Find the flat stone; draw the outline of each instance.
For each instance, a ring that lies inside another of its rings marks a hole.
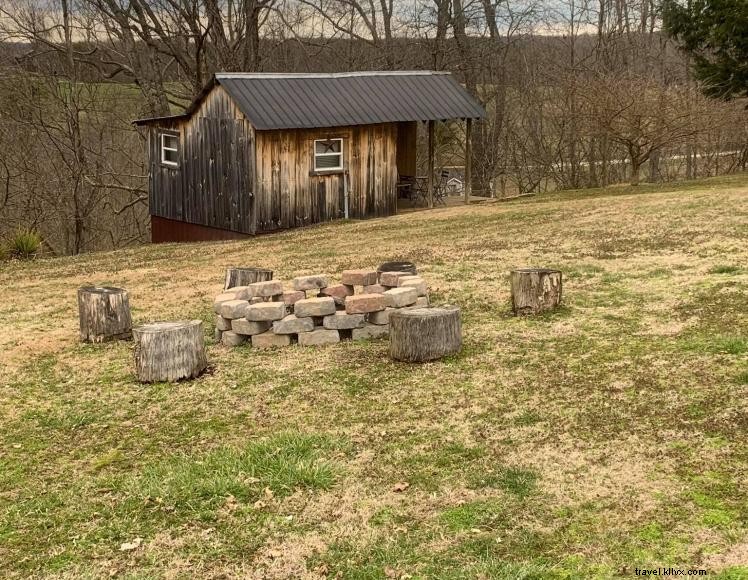
[[[225,293],[235,293],[235,299],[245,300],[249,300],[252,296],[248,286],[239,286],[237,287],[233,287],[225,291]]]
[[[422,278],[418,277],[412,277],[408,279],[401,279],[399,288],[414,288],[417,292],[418,296],[426,296],[428,291],[427,283]]]
[[[395,311],[395,308],[386,308],[385,310],[376,312],[369,313],[366,317],[368,322],[372,324],[381,325],[385,325],[389,324],[389,320],[391,312]]]
[[[354,294],[354,290],[353,286],[342,284],[335,284],[327,287],[320,290],[319,295],[322,296],[332,297],[335,301],[336,305],[344,305],[346,297]]]
[[[313,319],[309,317],[303,318],[299,318],[293,314],[290,314],[282,319],[273,323],[273,331],[277,334],[293,334],[312,331],[314,328],[314,323]]]
[[[281,281],[275,281],[272,280],[268,281],[264,281],[251,284],[247,287],[252,297],[270,297],[283,294],[283,285]]]
[[[404,273],[406,274],[402,276],[398,279],[398,286],[402,286],[403,282],[405,282],[411,280],[420,280],[424,279],[419,275],[416,275]]]
[[[298,335],[298,344],[304,346],[317,346],[336,343],[340,342],[340,338],[338,330],[319,328],[312,331],[300,333]]]
[[[379,273],[379,284],[389,287],[397,287],[399,279],[406,276],[412,275],[406,272],[398,271],[393,271],[389,272],[383,272]]]
[[[263,302],[248,306],[246,313],[247,320],[252,321],[270,321],[281,320],[286,314],[286,308],[284,302]]]
[[[376,270],[362,269],[356,270],[346,270],[342,272],[341,281],[344,284],[356,286],[362,286],[376,284],[378,281],[378,275]]]
[[[352,329],[352,340],[383,338],[389,336],[389,325],[384,325],[366,324],[363,328]]]
[[[365,285],[363,288],[363,293],[367,294],[376,293],[384,293],[388,288],[380,284],[373,284],[371,285]]]
[[[251,339],[252,341],[252,346],[258,348],[270,348],[287,346],[291,344],[291,335],[282,335],[276,334],[271,330],[266,332],[261,334],[253,335]]]
[[[284,291],[282,295],[282,300],[286,306],[293,306],[297,302],[306,298],[305,291]]]
[[[324,317],[323,322],[323,328],[339,330],[348,330],[361,327],[365,324],[364,314],[348,314],[339,311],[334,314]]]
[[[300,291],[313,290],[327,287],[329,283],[326,275],[317,274],[317,275],[300,276],[293,279],[292,283],[294,290]]]
[[[213,308],[216,314],[220,314],[221,305],[226,302],[236,300],[236,295],[232,292],[223,292],[217,296],[214,300]]]
[[[218,314],[215,319],[215,325],[216,329],[223,331],[231,330],[231,320],[222,317]]]
[[[333,298],[329,297],[317,297],[297,301],[294,306],[294,314],[299,317],[326,316],[332,314],[336,311],[335,302]]]
[[[398,288],[394,288],[387,290],[384,294],[386,306],[394,308],[398,308],[408,306],[414,304],[418,298],[418,292],[416,288],[408,287],[400,287]]]
[[[427,295],[426,296],[422,296],[417,299],[414,305],[416,307],[428,307],[430,303]]]
[[[222,334],[221,341],[224,345],[229,346],[238,346],[246,341],[247,337],[236,333],[232,331],[223,331]]]
[[[360,294],[358,295],[350,296],[346,298],[345,305],[346,313],[351,314],[366,313],[384,310],[385,306],[385,299],[383,294]]]
[[[221,303],[219,313],[224,318],[233,320],[234,319],[243,318],[246,314],[246,312],[249,307],[249,302],[245,300],[231,300]]]
[[[270,329],[271,323],[266,321],[250,321],[246,319],[237,319],[232,321],[232,327],[231,329],[234,333],[246,336],[250,336],[263,333]]]

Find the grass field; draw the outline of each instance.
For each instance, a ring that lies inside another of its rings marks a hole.
[[[678,186],[625,188],[551,195],[510,203],[444,209],[364,222],[338,223],[237,242],[158,246],[0,266],[0,575],[5,577],[394,578],[635,578],[635,568],[697,568],[723,579],[748,578],[748,176],[739,176]],[[417,367],[388,361],[386,340],[271,351],[225,348],[212,342],[212,303],[227,264],[272,267],[277,278],[375,265],[390,258],[414,260],[432,288],[432,300],[462,306],[465,349],[457,356]],[[132,379],[132,344],[78,345],[75,289],[86,282],[127,287],[136,322],[174,318],[204,319],[212,372],[193,382],[142,386]],[[565,272],[564,307],[547,317],[516,319],[509,312],[508,271],[527,264],[555,267]]]

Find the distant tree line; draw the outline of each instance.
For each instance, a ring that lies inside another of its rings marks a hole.
[[[711,31],[708,13],[700,19],[701,31],[691,28],[681,3],[672,0],[664,6],[657,0],[335,0],[3,0],[0,13],[0,235],[19,228],[40,230],[51,252],[65,254],[137,244],[147,239],[147,179],[142,138],[131,124],[133,118],[173,114],[196,96],[214,71],[314,71],[424,69],[451,70],[485,106],[489,116],[473,126],[473,191],[483,195],[507,196],[520,193],[705,176],[745,170],[748,159],[748,122],[741,90],[716,93],[706,71],[724,38],[698,39]],[[461,124],[440,127],[439,166],[459,166],[465,134]],[[662,30],[663,9],[668,21],[667,31],[687,49],[685,53]],[[739,7],[744,0],[719,0]]]

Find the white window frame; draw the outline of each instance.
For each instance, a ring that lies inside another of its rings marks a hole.
[[[340,171],[344,169],[344,138],[330,138],[328,139],[315,139],[313,144],[314,162],[314,171],[317,172]],[[332,141],[336,141],[340,142],[340,152],[317,153],[316,144],[319,142],[330,142]],[[339,156],[340,160],[339,166],[334,167],[317,167],[317,161],[318,157],[331,157],[334,156]]]
[[[180,164],[177,162],[167,160],[165,156],[165,151],[172,151],[179,155],[179,134],[164,132],[159,133],[160,155],[160,159],[162,164],[173,167],[177,167]],[[173,138],[177,139],[177,147],[168,147],[165,142],[166,138]]]

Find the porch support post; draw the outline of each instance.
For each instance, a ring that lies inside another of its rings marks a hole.
[[[464,185],[464,202],[466,205],[470,203],[470,199],[472,187],[471,181],[472,179],[472,119],[467,117],[465,128],[466,137],[465,138],[465,162]]]
[[[434,131],[435,121],[431,120],[428,123],[428,179],[427,184],[428,202],[428,206],[430,209],[434,207],[433,192],[434,194],[434,154],[435,142]]]

